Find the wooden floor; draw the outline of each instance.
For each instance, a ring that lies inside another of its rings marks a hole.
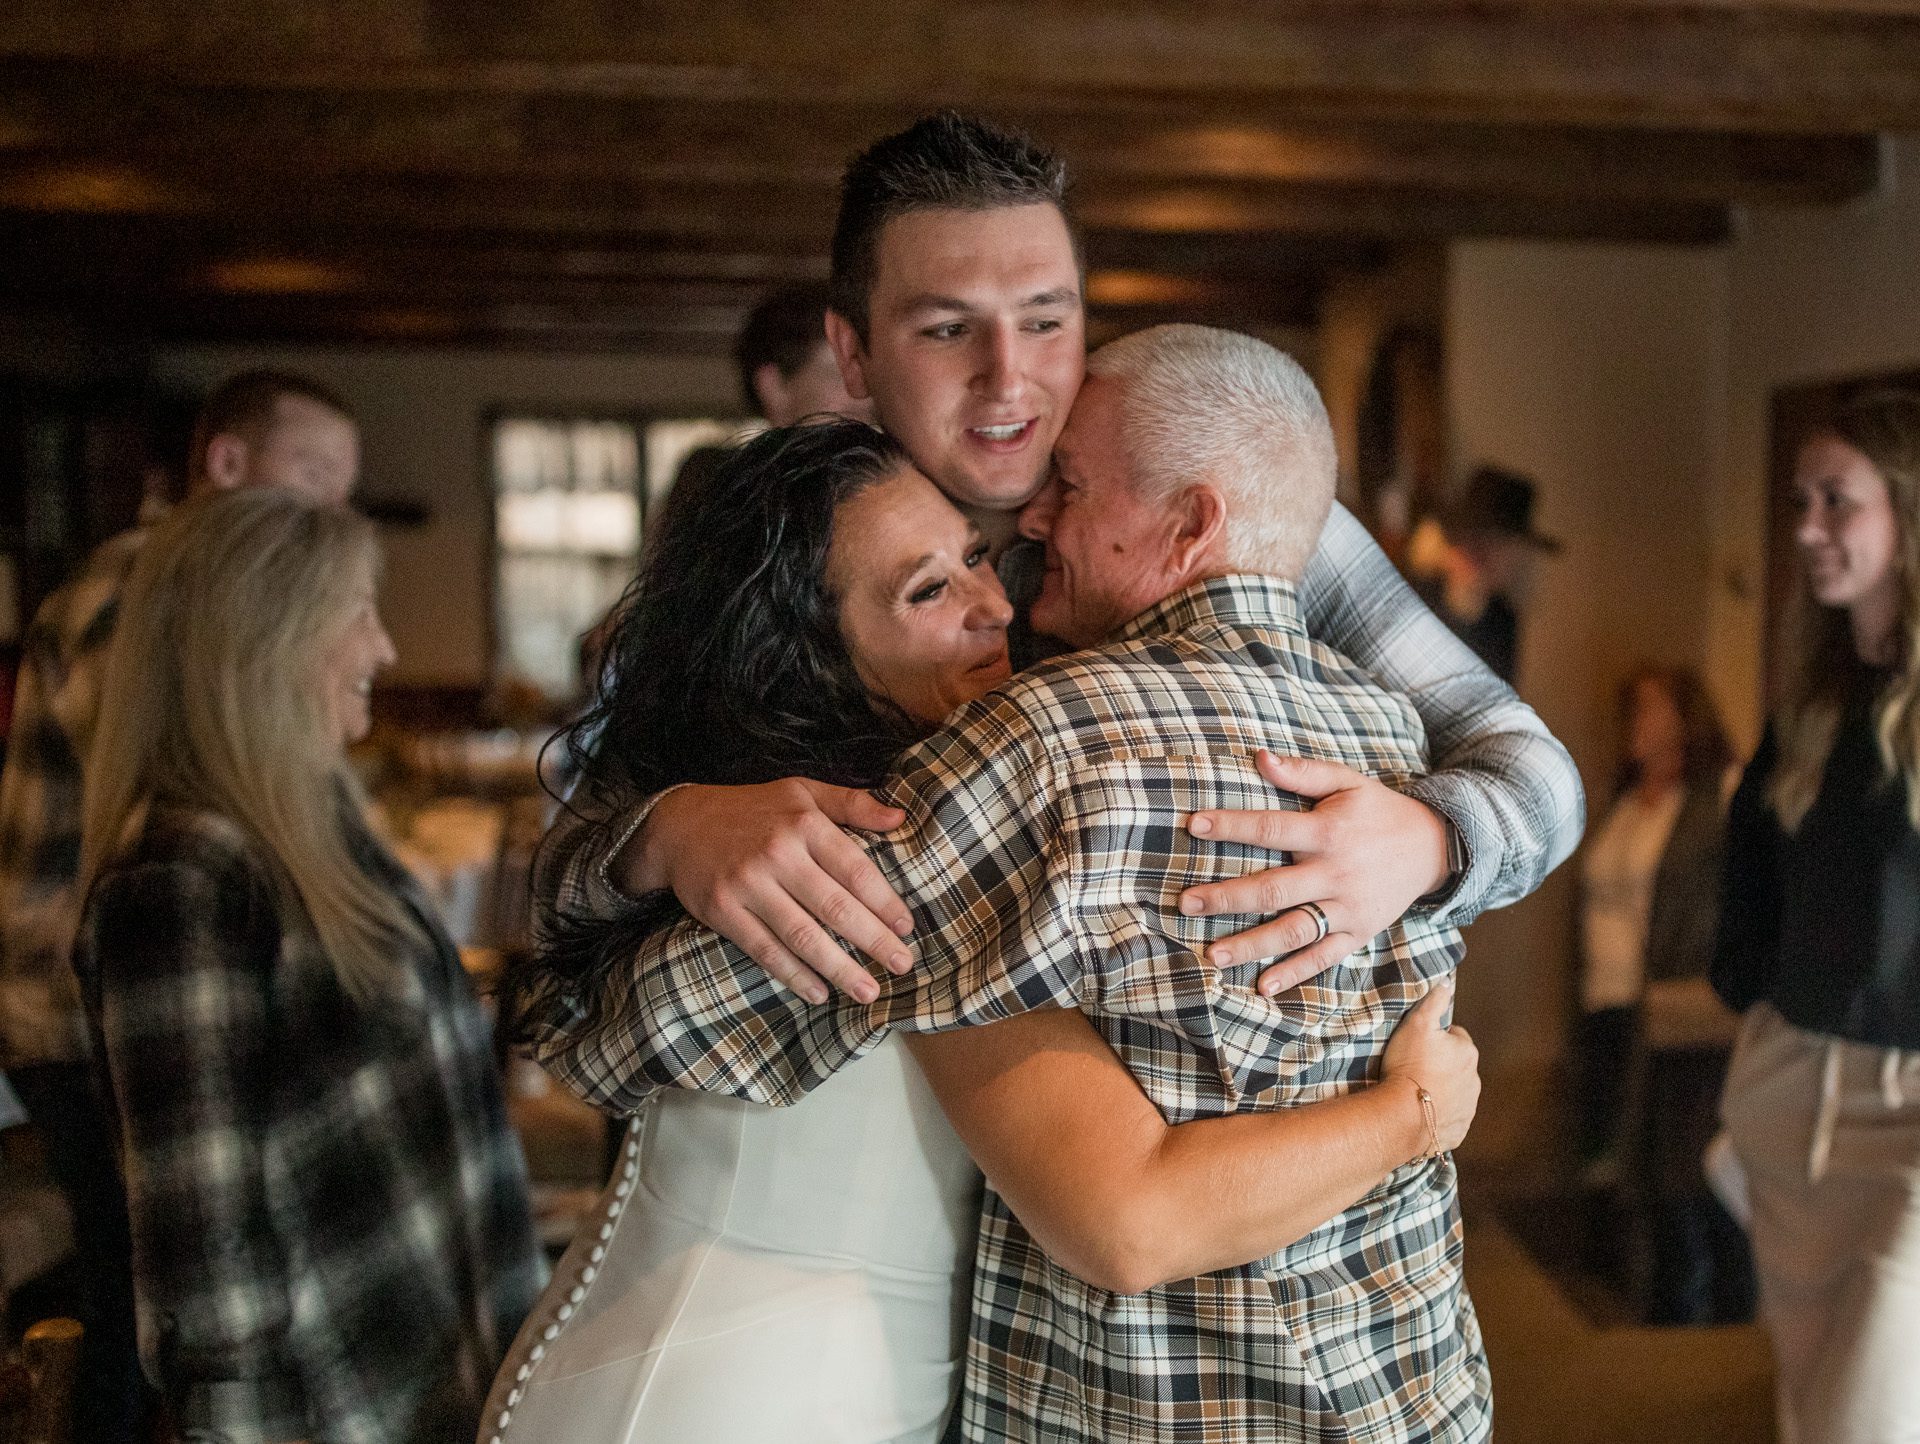
[[[1492,1208],[1467,1206],[1467,1280],[1483,1326],[1494,1382],[1497,1444],[1765,1444],[1772,1439],[1771,1368],[1765,1336],[1757,1327],[1681,1329],[1599,1325],[1591,1321],[1499,1221]]]

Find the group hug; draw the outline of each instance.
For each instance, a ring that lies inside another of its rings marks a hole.
[[[232,421],[192,497],[116,552],[49,658],[48,730],[68,752],[71,967],[125,1197],[120,1229],[142,1364],[181,1439],[236,1444],[991,1444],[1461,1444],[1493,1438],[1494,1385],[1465,1277],[1456,1149],[1479,1107],[1478,1051],[1452,1015],[1467,923],[1529,894],[1580,842],[1586,803],[1569,753],[1416,595],[1335,493],[1339,464],[1326,407],[1302,366],[1266,341],[1225,329],[1163,324],[1086,350],[1082,263],[1062,161],[1023,133],[948,111],[874,143],[844,173],[825,332],[846,391],[875,421],[819,414],[744,439],[674,487],[607,633],[595,693],[559,749],[567,790],[535,867],[536,942],[484,1009],[432,908],[376,831],[347,752],[368,731],[371,680],[394,656],[377,611],[377,534],[345,501],[355,468],[303,469],[345,407],[321,392]],[[605,1193],[556,1265],[541,1255],[495,1062],[498,1034],[625,1126]],[[1824,749],[1851,744],[1854,711],[1833,708],[1824,733],[1780,737],[1778,790],[1816,817]],[[1818,1339],[1781,1357],[1784,1400],[1815,1444],[1829,1362]],[[1797,1018],[1761,964],[1717,979],[1790,1051]],[[1895,1052],[1875,1086],[1920,1099],[1920,1052]],[[1775,916],[1752,909],[1737,944],[1755,960],[1782,946]],[[1875,675],[1912,665],[1898,631]]]

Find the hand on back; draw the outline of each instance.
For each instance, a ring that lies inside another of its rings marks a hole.
[[[1397,1027],[1382,1057],[1382,1083],[1404,1079],[1426,1090],[1432,1101],[1434,1130],[1440,1152],[1453,1150],[1464,1140],[1476,1112],[1481,1089],[1477,1047],[1463,1027],[1444,1025],[1455,992],[1451,981],[1436,982]],[[1423,1144],[1421,1152],[1424,1156],[1429,1145]]]
[[[1279,756],[1263,750],[1255,760],[1260,772],[1274,787],[1297,795],[1310,804],[1305,810],[1209,811],[1192,814],[1189,833],[1206,841],[1240,843],[1289,854],[1289,861],[1227,881],[1190,888],[1182,895],[1182,911],[1191,915],[1262,914],[1271,920],[1213,943],[1208,959],[1221,967],[1272,957],[1284,959],[1260,974],[1259,990],[1270,996],[1299,985],[1347,957],[1395,923],[1417,900],[1442,886],[1447,876],[1447,822],[1423,803],[1337,762]],[[1306,905],[1313,904],[1326,919],[1325,936]]]

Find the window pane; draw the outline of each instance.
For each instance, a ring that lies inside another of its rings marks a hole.
[[[556,700],[572,698],[579,688],[579,643],[581,635],[602,619],[618,599],[632,572],[632,561],[562,555],[502,555],[499,566],[499,604],[501,623],[502,664],[510,674],[531,681]]]
[[[498,419],[491,439],[494,467],[498,665],[505,674],[532,682],[557,701],[573,700],[580,688],[579,638],[603,619],[623,590],[637,565],[641,521],[640,440],[635,424],[622,420],[524,417]]]
[[[495,421],[491,441],[494,472],[498,665],[505,674],[532,682],[557,701],[573,700],[580,690],[579,638],[600,623],[625,589],[636,568],[644,514],[665,495],[684,457],[696,447],[726,442],[742,435],[745,422],[722,419],[667,420],[646,424],[644,439],[636,423],[619,419],[512,416]]]

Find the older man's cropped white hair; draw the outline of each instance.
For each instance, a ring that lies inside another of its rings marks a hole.
[[[1124,441],[1136,485],[1144,497],[1165,501],[1196,482],[1212,483],[1226,499],[1226,559],[1238,569],[1298,580],[1315,548],[1335,494],[1336,462],[1330,422],[1316,386],[1297,362],[1271,345],[1244,334],[1196,325],[1158,325],[1111,342],[1088,357],[1087,374],[1120,383]]]

